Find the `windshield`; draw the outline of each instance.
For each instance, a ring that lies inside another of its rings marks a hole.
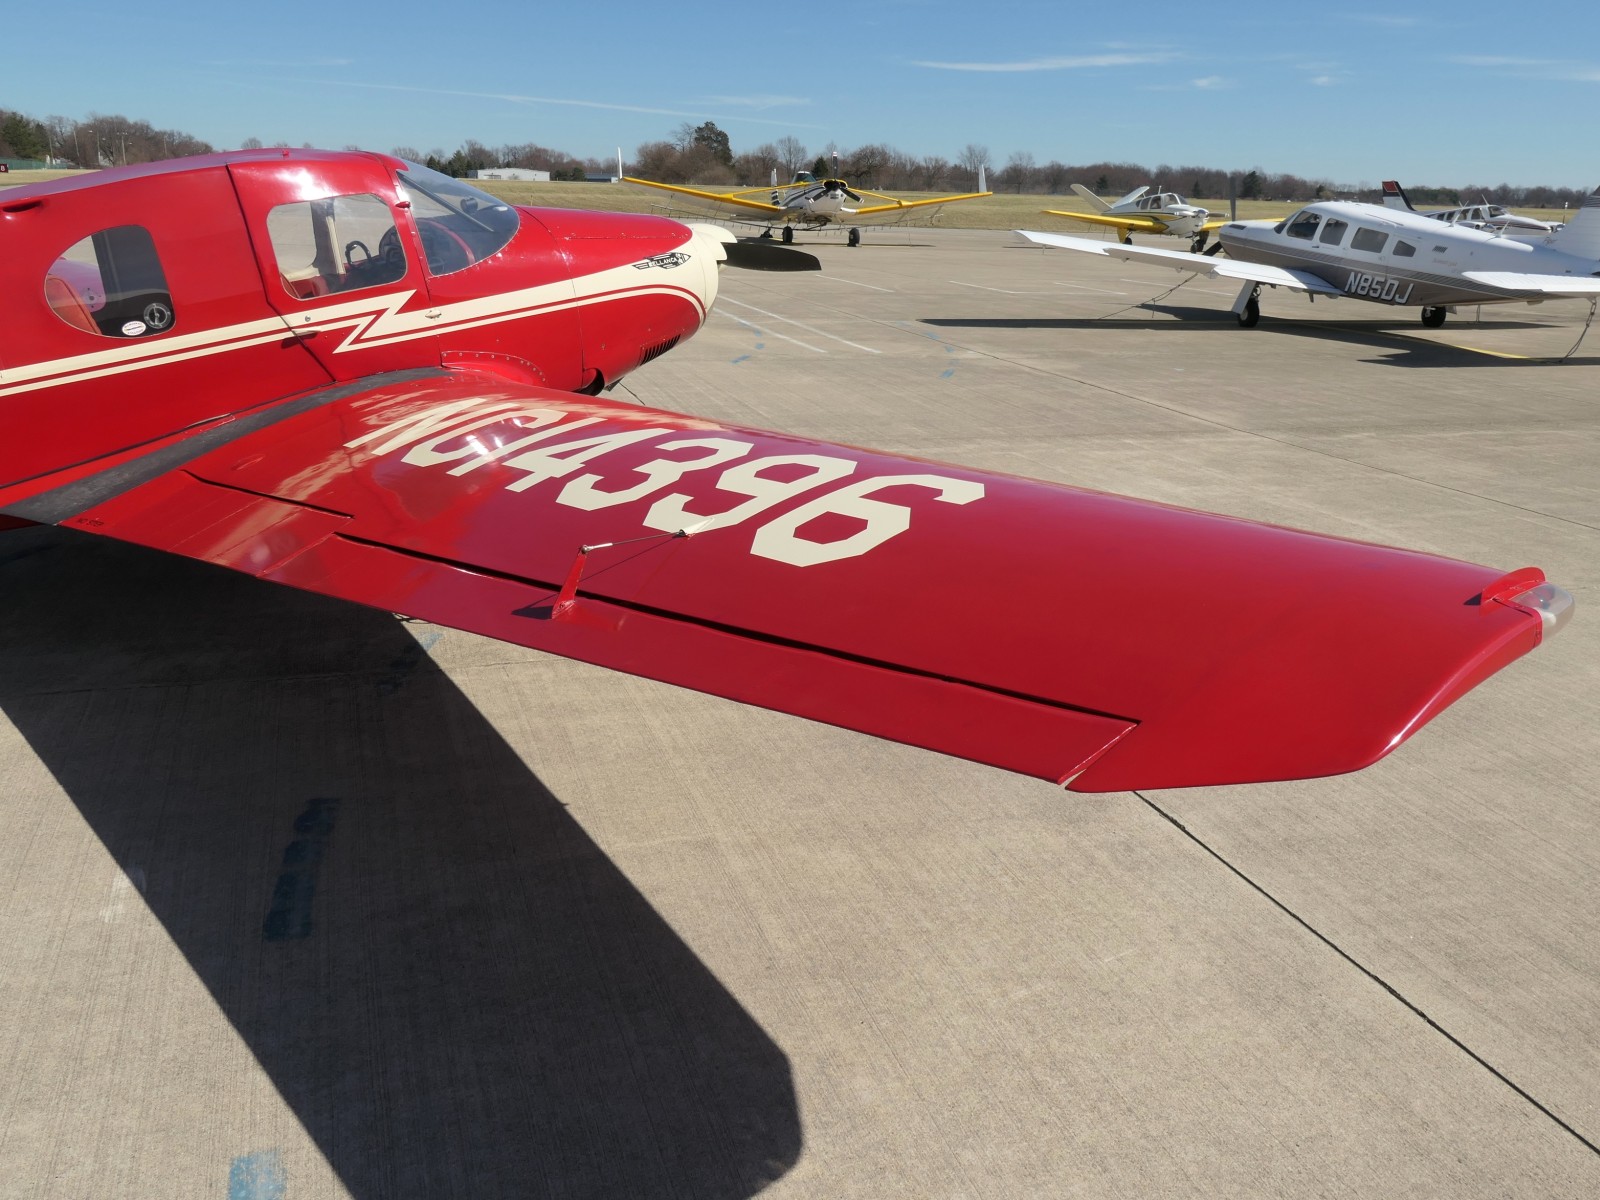
[[[514,207],[459,180],[414,163],[408,163],[398,177],[404,198],[410,202],[430,273],[437,276],[460,271],[495,254],[509,242],[518,228],[519,218]]]

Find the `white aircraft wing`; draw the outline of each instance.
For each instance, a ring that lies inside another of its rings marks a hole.
[[[1469,271],[1463,273],[1465,279],[1473,282],[1526,295],[1531,298],[1567,296],[1600,296],[1600,278],[1592,276],[1563,276],[1515,272]]]
[[[1018,234],[1038,244],[1151,264],[1213,277],[1247,281],[1322,295],[1344,295],[1341,289],[1308,272],[1178,251],[1149,248],[1046,232],[1015,230]]]

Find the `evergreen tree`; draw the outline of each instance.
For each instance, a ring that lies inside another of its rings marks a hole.
[[[708,120],[693,130],[693,143],[708,150],[716,160],[726,167],[731,167],[733,163],[733,155],[728,134],[720,129],[715,123]]]

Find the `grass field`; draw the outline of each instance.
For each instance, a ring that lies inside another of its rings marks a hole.
[[[666,213],[680,217],[713,215],[710,209],[693,209],[686,203],[676,203],[669,194],[625,184],[583,183],[536,183],[512,181],[481,181],[478,186],[502,199],[521,205],[642,213]],[[1075,195],[1015,194],[1007,193],[950,205],[938,210],[934,223],[942,227],[978,229],[1041,228],[1089,228],[1042,215],[1045,208],[1067,211],[1088,211],[1087,204]],[[1303,206],[1296,202],[1241,201],[1238,210],[1239,219],[1279,219]],[[77,175],[85,172],[34,170],[0,174],[0,188]],[[1190,197],[1191,202],[1217,213],[1229,212],[1228,200]],[[1528,215],[1552,221],[1564,220],[1571,214],[1560,210],[1518,209]],[[927,198],[940,193],[904,192],[895,195],[908,200]]]

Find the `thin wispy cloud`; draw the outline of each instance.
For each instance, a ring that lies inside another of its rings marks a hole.
[[[1342,15],[1343,19],[1357,23],[1381,26],[1387,28],[1410,28],[1422,26],[1426,23],[1423,18],[1405,15],[1365,13],[1347,13]]]
[[[1296,64],[1296,68],[1302,73],[1305,82],[1312,86],[1325,88],[1339,86],[1349,78],[1349,74],[1341,64],[1335,61],[1303,61]]]
[[[264,60],[207,60],[200,64],[207,67],[231,69],[313,70],[346,67],[356,64],[354,59],[329,57],[292,61]]]
[[[728,107],[745,107],[763,110],[773,108],[805,105],[809,105],[813,102],[809,98],[781,95],[764,95],[734,96],[718,95],[706,97],[706,103]]]
[[[1069,70],[1156,64],[1172,61],[1177,55],[1171,52],[1147,53],[1112,53],[1092,55],[1048,57],[1012,62],[988,63],[921,61],[913,61],[910,65],[931,69],[976,72],[1023,72]]]
[[[685,110],[594,101],[565,97],[552,97],[507,93],[419,87],[406,85],[370,83],[344,80],[302,80],[298,82],[371,90],[495,100],[527,106],[549,105],[632,113],[690,118],[704,120],[710,115],[722,120],[790,128],[820,129],[824,126],[799,124],[792,121],[764,120],[760,118],[740,115],[708,114],[703,110]]]
[[[1600,83],[1600,65],[1572,60],[1543,59],[1509,56],[1452,56],[1446,60],[1456,64],[1521,77],[1532,77],[1567,82]]]
[[[1151,84],[1140,87],[1139,91],[1168,93],[1179,92],[1188,92],[1193,90],[1212,91],[1230,90],[1238,86],[1237,80],[1222,76],[1208,76],[1189,80],[1181,80],[1168,83]]]

